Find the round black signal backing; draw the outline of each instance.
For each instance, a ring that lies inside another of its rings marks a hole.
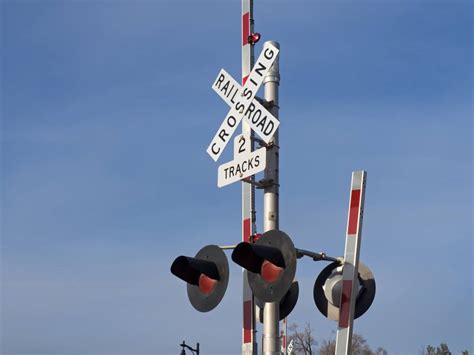
[[[296,253],[294,245],[289,236],[283,232],[278,230],[273,230],[263,233],[254,245],[266,246],[278,249],[284,261],[284,267],[279,276],[274,282],[266,282],[259,273],[248,272],[248,278],[249,284],[256,298],[263,302],[279,302],[284,296],[292,284],[296,271]]]
[[[229,268],[227,258],[224,252],[216,245],[208,245],[203,248],[196,254],[195,259],[200,259],[212,262],[216,265],[219,275],[220,280],[218,280],[210,293],[206,294],[200,290],[198,285],[187,284],[187,289],[188,297],[193,307],[200,312],[207,312],[215,308],[221,301],[225,293],[229,279]]]
[[[288,316],[292,311],[296,305],[298,299],[299,293],[299,285],[297,281],[293,281],[287,293],[284,296],[280,301],[279,306],[279,320],[282,320]],[[263,309],[265,302],[260,301],[258,298],[255,298],[255,303],[258,308],[258,320],[263,324]]]
[[[362,287],[361,291],[358,296],[356,300],[356,304],[354,314],[354,318],[356,319],[365,313],[370,307],[375,297],[376,291],[376,286],[375,279],[372,273],[368,267],[364,263],[359,262],[359,281]]]
[[[318,276],[314,285],[313,294],[314,301],[319,311],[326,317],[332,320],[337,320],[339,313],[339,308],[331,304],[327,299],[325,295],[323,287],[326,281],[329,277],[333,271],[335,269],[340,266],[339,262],[333,262],[325,267]]]
[[[366,265],[359,261],[359,267],[358,269],[359,273],[358,277],[361,289],[356,299],[354,314],[354,319],[356,319],[363,315],[370,307],[375,297],[376,287],[374,276]],[[315,283],[313,291],[313,295],[315,303],[319,311],[326,317],[332,320],[338,321],[339,317],[339,308],[328,301],[324,293],[323,287],[327,280],[335,269],[341,265],[337,262],[333,262],[324,268],[319,275]]]

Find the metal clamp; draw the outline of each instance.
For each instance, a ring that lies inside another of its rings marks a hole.
[[[253,186],[258,189],[262,189],[276,185],[280,186],[279,185],[279,184],[274,183],[272,179],[267,180],[263,179],[257,182],[258,181],[254,181],[249,177],[243,179],[240,181],[245,182],[250,184]]]
[[[269,109],[270,109],[275,107],[279,109],[279,107],[275,102],[274,100],[268,101],[257,96],[255,96],[254,99],[258,101],[264,108]]]
[[[275,147],[279,149],[281,147],[277,145],[276,145],[273,140],[268,143],[266,143],[261,139],[257,137],[253,136],[252,135],[251,140],[254,142],[258,143],[261,146],[259,147],[264,147],[268,149],[270,149]]]
[[[255,187],[258,189],[263,189],[268,188],[274,186],[280,186],[279,184],[275,183],[273,179],[263,179],[257,182],[258,185]]]
[[[250,137],[250,138],[252,142],[256,142],[257,143],[262,147],[267,147],[265,148],[271,147],[269,146],[273,144],[272,142],[266,143],[261,139],[257,137],[253,136]]]

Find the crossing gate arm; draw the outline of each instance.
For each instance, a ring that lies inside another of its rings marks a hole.
[[[366,181],[367,174],[366,171],[354,171],[352,175],[346,236],[343,272],[343,282],[339,312],[338,328],[336,338],[336,355],[346,355],[351,354],[351,346],[355,305],[356,298],[358,290],[358,269],[361,239],[362,224],[364,208]]]

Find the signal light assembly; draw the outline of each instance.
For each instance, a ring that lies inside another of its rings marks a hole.
[[[323,315],[329,319],[339,321],[340,305],[343,295],[343,290],[342,267],[338,262],[334,262],[322,270],[317,279],[314,285],[313,294],[314,301],[318,309]],[[359,285],[355,303],[354,316],[354,320],[363,315],[370,307],[375,297],[376,287],[374,276],[367,266],[361,262],[359,262],[358,272],[359,270],[358,281]]]
[[[215,308],[221,301],[225,293],[228,284],[229,276],[229,268],[227,258],[222,250],[217,245],[208,245],[200,250],[194,258],[185,256],[180,256],[174,260],[170,269],[173,274],[187,283],[187,289],[188,297],[193,307],[200,312],[207,312]]]
[[[250,287],[256,298],[263,302],[279,302],[285,295],[289,289],[293,281],[296,271],[296,251],[292,241],[288,235],[281,231],[277,230],[272,230],[264,233],[255,243],[242,242],[237,245],[232,254],[232,260],[244,268],[248,270],[248,279]]]
[[[269,302],[279,302],[279,309],[280,321],[288,316],[294,308],[297,302],[299,293],[299,284],[294,279],[296,271],[296,257],[300,258],[305,255],[316,261],[321,260],[334,261],[323,269],[317,278],[313,290],[313,297],[317,308],[325,317],[338,322],[341,302],[343,296],[342,259],[329,258],[323,253],[315,253],[300,249],[295,249],[292,241],[288,235],[278,230],[272,230],[263,234],[253,243],[242,242],[235,246],[232,255],[232,260],[248,271],[248,281],[254,295],[257,308],[257,318],[262,322],[264,303]],[[172,262],[171,270],[173,274],[187,283],[188,298],[195,309],[201,312],[207,312],[215,308],[223,298],[229,281],[229,268],[227,258],[222,249],[228,249],[233,247],[221,247],[214,245],[208,245],[200,250],[195,257],[180,256]],[[368,267],[359,261],[358,272],[358,283],[354,315],[354,319],[358,318],[369,309],[375,297],[376,287],[374,276]]]
[[[283,320],[285,318],[290,314],[296,305],[298,299],[299,293],[299,285],[297,281],[293,281],[289,289],[283,297],[279,302],[279,320]],[[257,319],[263,324],[263,311],[265,302],[264,302],[257,298],[255,298],[255,303],[257,307]]]
[[[171,270],[173,274],[187,283],[188,298],[195,309],[201,312],[207,312],[215,308],[223,298],[229,281],[229,268],[227,258],[222,249],[234,249],[232,253],[232,260],[239,265],[247,270],[248,282],[255,298],[256,312],[256,319],[263,323],[263,312],[266,302],[279,302],[279,320],[286,318],[293,310],[297,302],[299,294],[299,284],[294,279],[296,271],[296,259],[307,255],[315,261],[324,260],[333,262],[324,268],[316,279],[313,290],[313,297],[317,308],[324,316],[331,320],[338,321],[341,313],[341,305],[344,301],[345,296],[343,274],[344,263],[342,258],[335,258],[329,257],[324,253],[316,253],[301,249],[296,249],[290,237],[282,231],[272,230],[261,235],[252,243],[242,242],[235,246],[223,246],[209,245],[201,249],[194,257],[180,256],[172,262]],[[376,287],[374,276],[365,264],[359,261],[358,270],[358,276],[355,282],[355,297],[354,319],[359,318],[369,309],[375,297]]]

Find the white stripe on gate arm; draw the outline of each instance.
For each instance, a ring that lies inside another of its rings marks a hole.
[[[249,122],[253,129],[263,126],[263,130],[269,131],[268,127],[260,116],[265,112],[257,109],[258,105],[252,102],[268,71],[278,55],[279,51],[276,47],[269,43],[266,43],[263,50],[258,59],[239,95],[235,98],[235,102],[231,102],[231,109],[224,120],[207,149],[207,152],[215,162],[218,159],[244,114],[251,116],[252,122]],[[231,85],[227,82],[224,84],[225,76],[222,69],[217,79],[214,83],[212,87],[218,86],[219,90],[225,91],[225,101],[229,100],[230,90],[226,85]],[[223,93],[218,93],[221,97]],[[265,136],[261,138],[265,141]]]

